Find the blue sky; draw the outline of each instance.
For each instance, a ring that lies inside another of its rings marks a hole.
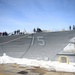
[[[68,29],[70,24],[72,27],[75,23],[75,0],[0,0],[0,31],[4,31],[11,32],[15,30],[19,29],[23,31],[25,29],[27,31],[31,31],[34,29],[32,28],[36,28],[38,27],[45,30],[57,30]]]

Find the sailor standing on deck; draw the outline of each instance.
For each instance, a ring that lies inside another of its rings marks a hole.
[[[35,27],[33,30],[34,34],[36,31]]]
[[[69,26],[69,30],[71,30],[71,26]]]

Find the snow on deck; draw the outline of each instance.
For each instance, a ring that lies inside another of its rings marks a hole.
[[[71,52],[75,53],[75,44],[69,43],[63,50],[66,52]]]
[[[70,64],[64,63],[53,62],[51,61],[37,60],[33,59],[21,58],[14,58],[6,55],[6,53],[4,53],[3,56],[0,57],[0,64],[14,63],[24,66],[32,66],[36,67],[36,66],[47,69],[49,71],[53,71],[51,70],[58,71],[71,72],[75,72],[75,65],[74,67],[75,63],[71,64],[73,63]]]

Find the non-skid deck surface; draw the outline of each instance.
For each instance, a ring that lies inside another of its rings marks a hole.
[[[70,39],[74,37],[75,37],[75,31],[62,31],[58,32],[51,32],[43,33],[45,32],[32,34],[17,35],[8,36],[0,37],[0,55],[1,57],[3,53],[6,53],[8,56],[21,58],[25,58],[40,59],[47,60],[47,58],[50,60],[52,60],[56,54],[60,52],[69,42]]]

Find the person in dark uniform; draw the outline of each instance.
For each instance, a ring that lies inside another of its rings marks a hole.
[[[73,30],[75,30],[75,26],[73,24]]]
[[[69,30],[71,30],[71,26],[69,26]]]
[[[33,30],[34,34],[36,31],[35,27]]]
[[[37,28],[37,32],[41,32],[43,31],[39,28]]]

